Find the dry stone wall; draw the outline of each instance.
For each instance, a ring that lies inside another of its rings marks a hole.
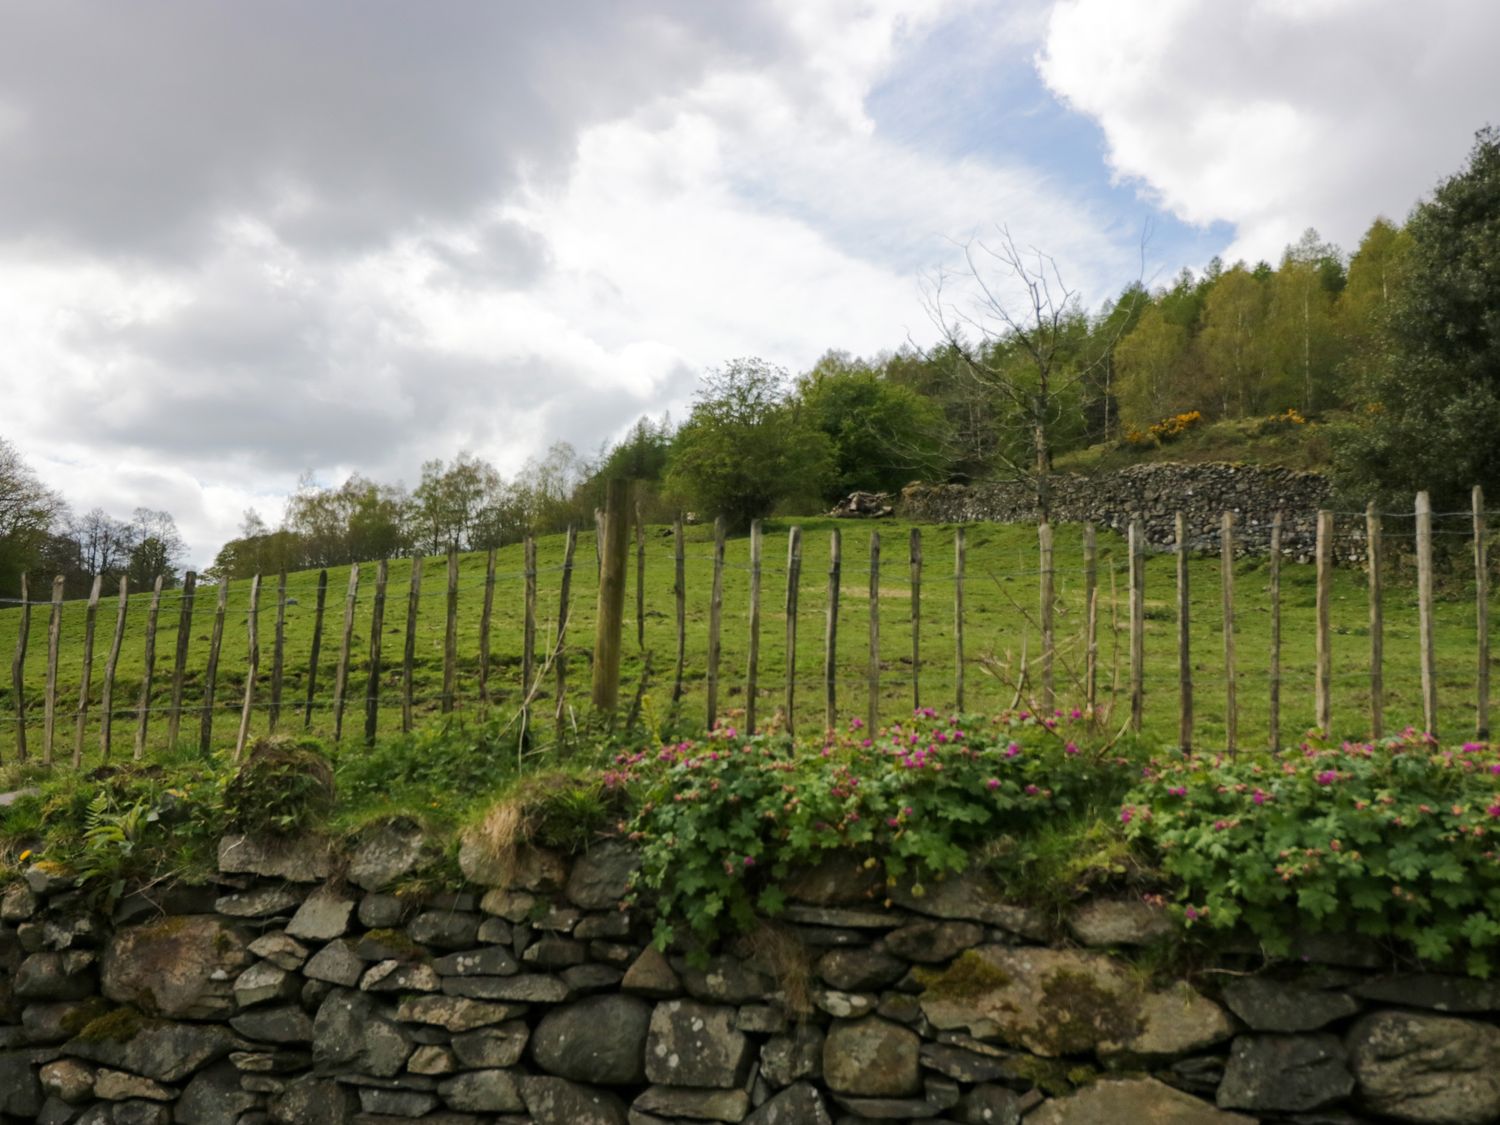
[[[1236,546],[1240,553],[1264,554],[1268,548],[1272,521],[1278,511],[1283,513],[1283,550],[1303,562],[1312,557],[1316,539],[1316,511],[1330,503],[1331,487],[1326,477],[1316,473],[1224,463],[1162,463],[1145,463],[1098,475],[1055,474],[1046,481],[1054,522],[1091,522],[1124,534],[1132,518],[1141,518],[1148,543],[1161,548],[1174,544],[1176,511],[1184,512],[1190,537],[1201,549],[1218,551],[1221,514],[1228,510],[1236,515]],[[1039,518],[1036,483],[1029,481],[995,481],[970,486],[913,484],[902,492],[898,510],[908,518],[931,522],[1036,522]],[[1345,520],[1336,524],[1335,552],[1344,560],[1363,560],[1363,520]]]
[[[806,1125],[907,1121],[1041,1125],[1422,1122],[1458,1124],[1500,1121],[1500,985],[1454,976],[1383,973],[1377,951],[1355,939],[1308,941],[1291,962],[1269,968],[1253,950],[1189,981],[1150,979],[1124,956],[1135,947],[1177,940],[1163,909],[1141,900],[1093,900],[1060,924],[1009,902],[977,875],[890,893],[862,863],[838,858],[787,883],[791,903],[773,934],[697,964],[649,945],[650,917],[624,903],[635,860],[627,845],[605,841],[574,860],[534,849],[505,864],[472,849],[463,854],[468,889],[420,896],[392,892],[427,850],[413,825],[377,828],[346,858],[308,840],[271,848],[237,836],[224,839],[217,884],[130,894],[107,915],[65,873],[37,864],[0,895],[0,1122],[101,1125],[393,1125],[412,1120],[448,1125],[657,1125],[694,1122]]]

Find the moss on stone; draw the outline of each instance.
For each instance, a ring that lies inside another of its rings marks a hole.
[[[134,1009],[123,1007],[91,1020],[78,1031],[76,1037],[80,1042],[129,1042],[147,1026],[147,1021]]]
[[[1041,1008],[1047,1019],[1037,1030],[1051,1052],[1060,1055],[1081,1054],[1091,1051],[1101,1042],[1122,1042],[1130,1040],[1140,1033],[1144,1024],[1136,1003],[1137,996],[1109,990],[1088,974],[1069,970],[1059,970],[1042,981]]]
[[[914,971],[915,979],[924,987],[924,996],[935,999],[961,999],[1010,986],[1014,981],[1009,974],[997,967],[975,950],[971,949],[961,954],[948,968],[940,971],[919,968]]]
[[[369,930],[361,940],[382,945],[399,957],[412,959],[424,957],[427,951],[412,939],[404,930],[392,928]]]
[[[1017,1056],[1007,1061],[1006,1065],[1009,1077],[1019,1080],[1051,1096],[1063,1096],[1093,1081],[1098,1073],[1091,1067],[1056,1059],[1048,1059],[1028,1054]]]
[[[83,1002],[63,1016],[59,1022],[59,1027],[70,1036],[76,1036],[91,1023],[108,1014],[110,1010],[108,1002],[100,997],[93,997]]]

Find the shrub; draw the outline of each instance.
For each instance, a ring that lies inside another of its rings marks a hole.
[[[1183,916],[1189,923],[1225,929],[1244,923],[1272,953],[1286,953],[1295,928],[1395,938],[1408,944],[1426,961],[1464,956],[1471,975],[1488,976],[1500,928],[1500,865],[1496,864],[1500,825],[1500,756],[1494,748],[1468,742],[1458,749],[1440,749],[1430,737],[1409,732],[1382,742],[1332,746],[1313,741],[1279,754],[1240,758],[1193,756],[1152,762],[1118,813],[1131,837],[1154,848],[1167,875],[1179,884]]]
[[[332,766],[315,742],[273,736],[255,741],[244,761],[225,785],[224,810],[230,825],[253,834],[292,835],[324,821],[333,810],[335,792]]]

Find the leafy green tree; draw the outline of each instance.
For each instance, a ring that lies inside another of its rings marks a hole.
[[[14,596],[18,589],[20,576],[37,565],[42,550],[52,529],[65,515],[66,509],[62,498],[44,485],[9,442],[0,436],[0,588],[6,596]]]
[[[1373,493],[1383,501],[1408,504],[1413,491],[1428,489],[1437,505],[1462,508],[1473,483],[1500,496],[1500,491],[1500,351],[1500,132],[1489,126],[1478,133],[1464,169],[1440,183],[1430,199],[1416,206],[1405,228],[1411,240],[1405,263],[1405,282],[1391,299],[1392,357],[1378,368],[1362,422],[1335,434],[1336,469],[1340,483],[1352,497]]]
[[[1390,359],[1394,345],[1391,326],[1391,311],[1405,283],[1407,258],[1411,240],[1408,233],[1384,218],[1377,218],[1367,231],[1349,264],[1347,284],[1340,296],[1336,310],[1339,333],[1343,340],[1345,369],[1341,381],[1355,397],[1368,397],[1370,376]]]
[[[1266,321],[1269,392],[1278,407],[1296,405],[1307,416],[1337,404],[1342,399],[1335,378],[1341,360],[1341,343],[1334,321],[1334,301],[1344,285],[1343,259],[1338,248],[1321,240],[1316,230],[1309,228],[1295,245],[1288,247],[1272,281],[1270,305]]]
[[[674,438],[665,479],[669,491],[702,516],[722,516],[730,528],[739,530],[790,502],[812,502],[823,494],[833,470],[832,448],[828,436],[811,425],[792,394],[788,373],[760,359],[738,359],[704,376],[690,416]]]
[[[450,465],[438,459],[423,463],[421,481],[411,496],[411,528],[414,545],[428,554],[440,554],[452,549],[465,549],[471,545],[471,534],[482,513],[497,501],[504,485],[499,474],[487,461],[461,451]]]
[[[1116,345],[1114,361],[1119,369],[1118,391],[1121,421],[1129,427],[1141,429],[1180,409],[1191,406],[1186,375],[1189,344],[1188,330],[1168,318],[1160,302],[1153,302],[1145,310],[1131,332]]]
[[[946,480],[947,469],[945,421],[938,405],[906,385],[883,378],[878,370],[843,353],[829,352],[799,381],[798,392],[809,424],[829,437],[835,466],[823,499],[834,501],[854,490],[896,491],[914,480]]]
[[[1270,295],[1267,283],[1258,279],[1240,262],[1218,277],[1205,302],[1198,344],[1209,386],[1214,388],[1215,401],[1210,408],[1221,417],[1242,417],[1265,409],[1265,381],[1266,363],[1264,331]],[[1208,408],[1207,402],[1198,405]]]
[[[164,586],[171,587],[177,583],[177,571],[186,548],[171,513],[140,507],[134,510],[131,522],[134,540],[129,556],[126,573],[133,587],[141,588],[153,585],[158,575],[162,577]]]

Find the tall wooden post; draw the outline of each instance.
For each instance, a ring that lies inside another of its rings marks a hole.
[[[1131,730],[1138,732],[1142,729],[1144,706],[1144,532],[1141,520],[1136,517],[1130,521],[1128,537],[1130,596],[1130,630]]]
[[[260,573],[252,577],[247,618],[247,631],[248,643],[247,666],[241,715],[236,741],[235,762],[242,760],[250,730],[259,657],[258,614],[261,579]]]
[[[180,726],[187,660],[190,644],[197,575],[192,570],[185,574],[180,596],[178,628],[175,645],[169,718],[168,747],[176,747]]]
[[[714,524],[714,537],[706,678],[706,726],[710,731],[716,728],[718,716],[718,692],[721,649],[721,638],[724,560],[725,556],[725,530],[723,518],[717,517]]]
[[[1176,579],[1179,673],[1179,746],[1184,753],[1192,748],[1194,724],[1194,711],[1190,621],[1190,575],[1186,518],[1181,510],[1175,513]]]
[[[835,729],[837,718],[837,649],[839,606],[841,579],[841,534],[839,529],[835,528],[830,531],[830,546],[824,652],[825,728],[829,730]]]
[[[879,625],[880,571],[880,540],[878,531],[872,531],[870,542],[869,617],[868,686],[867,725],[868,736],[873,738],[878,727],[880,682]]]
[[[315,699],[322,643],[328,584],[328,574],[326,569],[320,569],[316,594],[314,628],[309,659],[308,679],[305,699],[304,716],[304,729],[310,729]]]
[[[1415,503],[1421,672],[1424,724],[1426,731],[1434,736],[1438,735],[1438,706],[1433,604],[1434,596],[1432,521],[1430,498],[1425,490],[1417,494]]]
[[[1269,694],[1269,748],[1274,752],[1280,750],[1280,699],[1282,671],[1281,666],[1281,616],[1280,571],[1282,550],[1283,512],[1277,511],[1273,519],[1269,552],[1270,645]]]
[[[459,561],[456,547],[450,547],[447,557],[447,578],[443,668],[443,684],[441,704],[441,712],[446,715],[452,712],[455,700],[457,669],[457,623],[459,580]]]
[[[57,704],[57,677],[60,647],[62,607],[65,581],[63,575],[56,575],[53,580],[48,629],[48,649],[44,701],[44,734],[43,763],[48,766],[52,765]]]
[[[86,719],[91,687],[94,641],[98,605],[102,586],[102,574],[95,574],[86,608],[85,630],[80,690],[75,719],[75,733],[72,760],[73,768],[81,768]]]
[[[24,762],[28,759],[24,686],[24,669],[28,643],[31,612],[27,575],[23,574],[21,578],[20,597],[20,615],[18,623],[17,641],[12,664],[12,689],[16,715],[16,733],[17,761]]]
[[[1474,485],[1471,498],[1472,504],[1476,590],[1477,673],[1476,680],[1476,739],[1483,741],[1489,737],[1490,692],[1490,658],[1487,547],[1483,489],[1478,485]]]
[[[336,743],[341,740],[344,711],[348,694],[349,670],[353,639],[357,596],[359,581],[359,563],[351,564],[346,592],[338,663],[335,674],[334,711],[334,735]]]
[[[554,715],[558,744],[562,746],[566,731],[567,707],[567,662],[566,633],[570,617],[571,584],[576,546],[577,528],[570,524],[567,531],[560,584],[559,607],[554,645],[554,659],[556,694]]]
[[[1366,513],[1367,541],[1367,567],[1370,652],[1370,707],[1371,737],[1378,740],[1383,734],[1383,612],[1382,523],[1381,516],[1373,500],[1367,504]]]
[[[1237,700],[1234,595],[1234,522],[1232,513],[1225,511],[1221,518],[1221,570],[1223,645],[1226,685],[1226,748],[1232,756],[1237,753]]]
[[[538,603],[538,573],[535,535],[527,534],[523,546],[523,620],[522,691],[523,700],[530,701],[537,689],[536,652],[537,607]]]
[[[628,482],[620,478],[607,481],[603,547],[597,606],[591,701],[597,712],[613,713],[618,705],[623,617],[627,564],[628,520]]]
[[[954,612],[955,671],[955,708],[961,712],[965,706],[964,586],[966,563],[966,544],[965,529],[961,526],[955,529]]]
[[[152,598],[149,604],[146,626],[144,664],[143,675],[138,707],[138,718],[134,750],[134,760],[140,760],[144,753],[150,715],[150,701],[156,652],[157,624],[164,576],[158,574],[154,582]]]
[[[749,627],[746,693],[745,726],[747,732],[754,733],[756,727],[758,690],[758,673],[760,638],[760,613],[763,539],[761,520],[752,520],[750,532],[750,559],[748,623]]]
[[[382,636],[388,577],[388,560],[382,559],[377,565],[370,634],[369,663],[366,689],[365,740],[367,744],[373,744],[377,734],[382,668]]]
[[[402,733],[410,732],[413,726],[414,676],[414,664],[417,623],[419,615],[423,564],[423,556],[417,555],[411,559],[411,565],[402,669]]]
[[[203,695],[200,714],[199,747],[200,754],[206,757],[211,753],[218,666],[226,615],[229,581],[223,578],[218,581],[217,596],[204,679]],[[122,579],[121,595],[122,599],[121,615],[123,620],[124,579]],[[106,737],[105,748],[107,754],[108,744]]]
[[[636,556],[635,579],[635,607],[637,642],[638,649],[645,650],[645,590],[646,544],[641,503],[635,504],[635,534]]]
[[[1091,522],[1085,524],[1083,530],[1084,573],[1084,590],[1086,621],[1085,652],[1085,706],[1091,722],[1095,717],[1097,703],[1098,653],[1098,603],[1097,540],[1095,525]]]
[[[107,763],[111,752],[113,713],[113,693],[116,671],[123,644],[128,605],[128,579],[123,576],[119,579],[116,622],[106,663],[101,695],[101,728],[100,737],[101,759]]]
[[[478,691],[481,704],[486,706],[490,701],[488,682],[490,663],[490,636],[496,577],[496,548],[490,548],[487,552],[483,596],[479,632],[479,658]]]
[[[801,563],[802,559],[801,528],[794,525],[789,532],[786,593],[785,598],[785,654],[786,666],[785,689],[785,723],[788,734],[795,734],[795,715],[794,711],[797,668],[796,654],[797,642],[797,619]]]
[[[282,698],[284,667],[285,619],[287,599],[287,572],[283,569],[278,572],[276,613],[273,638],[273,654],[269,716],[269,729],[274,732],[279,724]]]
[[[1331,630],[1330,625],[1333,516],[1329,510],[1319,510],[1317,516],[1315,553],[1316,559],[1316,609],[1315,642],[1316,664],[1315,699],[1316,721],[1318,728],[1326,733],[1331,733]]]
[[[1055,648],[1055,583],[1053,527],[1044,519],[1038,526],[1040,574],[1039,588],[1040,596],[1040,625],[1042,648],[1042,668],[1041,707],[1050,713],[1055,707],[1054,670]]]
[[[674,706],[679,703],[682,695],[685,666],[686,642],[685,567],[685,536],[683,519],[680,513],[674,521],[674,584],[673,588],[675,612],[675,659],[673,685],[671,700]]]
[[[911,592],[910,605],[912,681],[912,703],[914,711],[921,708],[921,595],[923,555],[920,529],[913,527],[909,534],[909,559]]]

